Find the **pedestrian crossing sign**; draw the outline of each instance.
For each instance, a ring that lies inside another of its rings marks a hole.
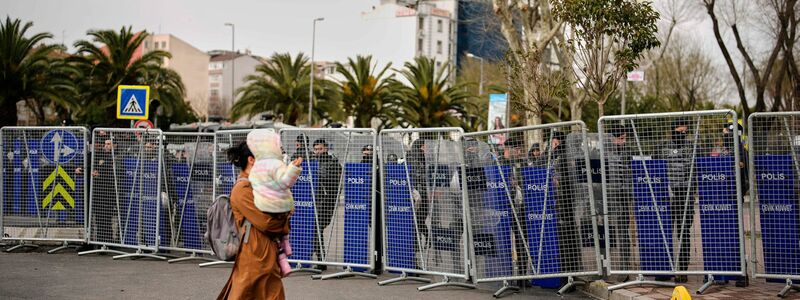
[[[149,97],[149,86],[133,85],[121,85],[118,87],[117,106],[117,119],[122,119],[139,120],[148,119]]]

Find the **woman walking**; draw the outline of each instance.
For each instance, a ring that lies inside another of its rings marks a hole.
[[[256,159],[245,142],[228,150],[228,157],[231,163],[243,170],[231,192],[231,207],[240,235],[244,235],[243,226],[246,220],[252,224],[247,241],[242,243],[230,276],[226,285],[216,299],[286,299],[281,279],[281,270],[278,263],[279,245],[277,241],[279,237],[289,234],[289,219],[290,213],[265,213],[258,209],[254,202],[253,188],[248,178]],[[299,159],[292,163],[298,167],[303,160]]]

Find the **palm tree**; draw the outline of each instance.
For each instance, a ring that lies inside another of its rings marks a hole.
[[[301,53],[293,58],[290,53],[276,53],[271,56],[268,62],[256,67],[256,74],[249,75],[244,79],[249,83],[237,91],[241,98],[232,106],[231,119],[237,119],[244,116],[251,117],[260,113],[271,111],[275,115],[280,117],[285,124],[296,125],[307,117],[309,97],[310,77],[310,66],[308,57]],[[326,80],[315,80],[314,90],[315,96],[315,101],[313,114],[319,119],[328,119],[336,117],[337,105],[332,94],[331,83]]]
[[[123,27],[119,32],[111,30],[88,31],[92,41],[82,40],[75,43],[79,55],[74,59],[82,74],[79,83],[81,109],[78,113],[79,117],[89,123],[114,122],[117,89],[119,85],[149,85],[151,89],[151,99],[158,99],[169,115],[178,113],[178,109],[189,109],[184,100],[185,90],[179,75],[175,72],[162,67],[162,62],[172,56],[167,52],[158,50],[150,51],[140,55],[141,45],[148,33],[143,31],[135,34],[130,27]],[[101,43],[104,47],[96,45]]]
[[[390,83],[384,75],[392,64],[388,64],[378,71],[377,64],[372,64],[372,56],[358,56],[354,59],[348,58],[347,66],[336,62],[336,70],[345,78],[338,85],[341,95],[342,109],[354,118],[355,126],[361,128],[370,128],[372,119],[377,118],[382,121],[381,127],[385,126],[393,121],[389,93]]]
[[[435,60],[422,57],[416,57],[413,63],[408,62],[404,64],[405,69],[397,71],[408,81],[408,85],[392,79],[393,91],[391,95],[398,119],[404,121],[406,126],[427,127],[438,127],[453,126],[460,127],[464,125],[463,119],[467,117],[467,108],[472,105],[469,101],[473,96],[466,91],[464,84],[449,85],[449,63],[444,64],[437,72]]]
[[[16,103],[23,100],[28,101],[35,99],[45,101],[49,99],[62,99],[64,82],[58,81],[59,77],[49,76],[61,71],[56,59],[49,57],[60,46],[40,44],[45,40],[53,37],[48,33],[38,33],[28,38],[26,34],[33,25],[32,21],[23,24],[18,18],[13,20],[8,17],[0,26],[0,125],[17,125],[17,108]]]
[[[25,98],[25,104],[28,109],[32,111],[35,118],[35,124],[45,124],[47,120],[45,107],[53,108],[58,114],[58,118],[62,120],[71,119],[70,113],[78,108],[76,100],[76,85],[72,79],[76,76],[78,70],[67,62],[65,53],[63,47],[59,47],[57,50],[52,52],[48,57],[45,68],[37,76],[39,83],[46,86],[46,88],[38,89],[34,92],[33,97]]]

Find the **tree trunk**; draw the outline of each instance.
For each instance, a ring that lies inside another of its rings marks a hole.
[[[604,106],[605,102],[603,101],[599,101],[597,102],[598,106],[598,118],[604,116]]]
[[[571,99],[569,102],[569,107],[570,111],[571,121],[578,121],[582,120],[582,100],[580,99]]]
[[[16,126],[18,121],[17,114],[16,101],[12,101],[6,100],[0,107],[0,126]]]

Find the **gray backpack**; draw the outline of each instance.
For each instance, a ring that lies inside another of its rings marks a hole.
[[[207,242],[210,246],[218,259],[226,261],[233,261],[238,253],[242,240],[246,243],[250,232],[251,224],[248,220],[244,221],[243,228],[245,233],[243,239],[240,239],[235,220],[232,213],[232,209],[230,203],[230,197],[226,195],[221,195],[216,198],[207,211],[207,230],[204,235]],[[248,179],[239,179],[239,181],[245,181]]]

